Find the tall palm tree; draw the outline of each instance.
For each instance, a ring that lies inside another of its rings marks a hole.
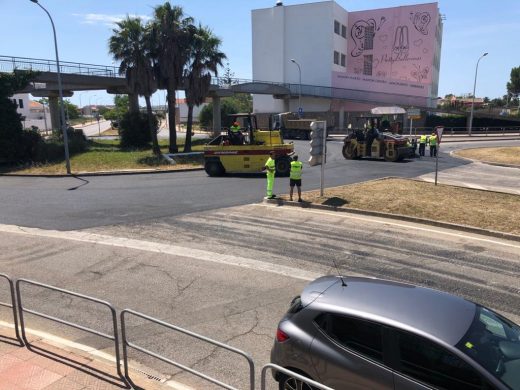
[[[157,89],[157,83],[153,69],[151,58],[150,45],[150,37],[149,28],[143,24],[140,18],[133,18],[128,16],[124,20],[117,22],[117,28],[113,29],[113,34],[109,40],[109,50],[115,60],[120,61],[119,72],[121,75],[125,75],[128,87],[131,93],[134,93],[144,97],[146,102],[149,128],[152,144],[154,154],[160,155],[160,149],[158,144],[157,133],[154,124],[151,103],[151,96]]]
[[[184,71],[184,76],[186,99],[188,107],[188,113],[186,137],[184,152],[191,152],[191,138],[193,118],[193,108],[203,103],[208,94],[211,83],[211,76],[213,72],[217,76],[218,67],[222,65],[223,60],[227,58],[225,54],[219,50],[221,44],[221,40],[213,34],[209,27],[204,27],[200,25],[196,28],[192,28],[192,35],[190,47],[188,63]]]
[[[193,23],[193,18],[184,16],[182,7],[178,6],[171,7],[173,6],[168,2],[154,8],[154,19],[152,23],[152,39],[154,43],[153,54],[155,61],[154,65],[158,78],[159,86],[167,90],[168,117],[169,123],[169,149],[172,154],[178,151],[177,145],[176,122],[175,117],[176,95],[176,91],[181,82],[183,69],[187,61],[190,35],[189,30]]]

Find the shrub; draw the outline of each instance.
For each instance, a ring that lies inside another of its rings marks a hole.
[[[148,118],[147,114],[138,112],[128,112],[123,117],[119,125],[119,133],[121,137],[121,146],[125,148],[141,148],[150,146],[151,138],[150,132],[148,128]],[[157,131],[158,127],[158,120],[154,115],[153,119],[154,125],[154,130]]]
[[[59,161],[64,159],[64,146],[62,133],[58,132],[54,132],[52,136],[45,142],[40,142],[37,152],[32,160],[36,162],[46,162]],[[86,151],[88,148],[89,144],[88,140],[81,129],[75,129],[70,126],[67,131],[69,150],[69,155],[72,155]]]

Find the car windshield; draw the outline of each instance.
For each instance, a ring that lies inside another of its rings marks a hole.
[[[476,313],[474,320],[466,333],[456,346],[460,350],[484,367],[488,371],[513,390],[520,390],[520,327],[508,320],[490,310],[483,307],[479,306]]]

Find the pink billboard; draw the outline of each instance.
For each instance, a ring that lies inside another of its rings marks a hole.
[[[354,12],[348,13],[348,35],[345,49],[346,59],[346,71],[332,73],[332,83],[333,87],[426,97],[436,94],[436,87],[432,89],[432,84],[437,85],[440,44],[439,15],[437,2],[409,6]]]

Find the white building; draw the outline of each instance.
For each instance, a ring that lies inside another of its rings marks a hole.
[[[49,107],[38,102],[30,100],[30,94],[15,94],[10,98],[17,106],[17,111],[22,117],[22,122],[25,128],[31,128],[31,126],[36,126],[42,130],[50,129],[51,127]]]
[[[253,66],[253,80],[300,84],[299,64],[301,71],[302,96],[301,103],[304,112],[326,112],[365,111],[374,106],[363,101],[388,101],[387,105],[398,104],[431,107],[437,97],[442,29],[442,23],[436,2],[432,3],[355,12],[348,12],[335,2],[331,1],[285,6],[279,1],[275,7],[252,10]],[[289,96],[254,95],[253,105],[255,113],[298,111],[298,91]],[[347,101],[341,97],[351,95],[358,97]],[[326,95],[330,97],[314,97],[310,95]]]

